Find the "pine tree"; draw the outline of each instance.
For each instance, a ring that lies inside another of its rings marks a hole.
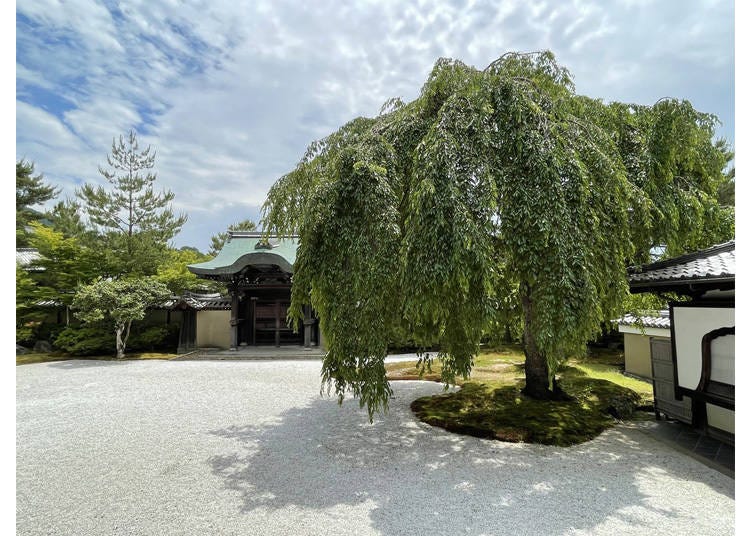
[[[155,273],[167,250],[169,241],[177,234],[188,217],[183,214],[176,215],[170,207],[175,195],[170,190],[154,191],[156,174],[150,171],[154,166],[156,156],[150,145],[144,150],[140,150],[135,131],[131,131],[125,140],[121,135],[119,141],[113,140],[111,154],[107,156],[108,169],[100,167],[98,172],[110,183],[110,188],[87,184],[75,193],[81,202],[81,207],[88,219],[88,224],[96,231],[110,275],[134,274],[151,275]]]
[[[24,247],[28,245],[29,239],[27,228],[31,222],[40,220],[46,215],[30,207],[39,205],[59,195],[59,189],[45,183],[42,174],[34,176],[34,162],[28,162],[22,159],[16,163],[16,247]]]

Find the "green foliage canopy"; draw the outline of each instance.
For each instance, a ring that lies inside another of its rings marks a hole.
[[[47,216],[46,226],[32,221],[28,242],[39,251],[40,259],[33,274],[17,269],[17,334],[24,340],[33,338],[34,328],[49,313],[49,303],[79,307],[79,318],[85,319],[90,334],[97,316],[115,322],[118,355],[123,355],[132,320],[140,318],[139,306],[148,297],[143,286],[151,285],[157,294],[168,287],[178,294],[200,285],[195,276],[187,271],[186,264],[206,260],[198,251],[178,251],[169,247],[169,243],[187,219],[185,215],[175,215],[170,206],[175,194],[169,191],[155,192],[156,175],[148,171],[154,167],[155,155],[150,147],[140,150],[135,132],[131,131],[126,139],[113,140],[112,153],[106,158],[111,170],[99,169],[111,187],[84,185],[77,193],[77,199],[58,202]],[[33,177],[33,165],[22,161],[17,164],[17,214],[34,213],[27,208],[56,196],[57,189],[44,185],[41,176]],[[94,292],[99,292],[100,303],[95,305]],[[113,310],[106,309],[106,301],[111,298]],[[79,348],[78,342],[71,339],[68,346]],[[18,216],[17,225],[29,223]],[[106,283],[92,284],[98,278]]]
[[[53,229],[61,233],[67,238],[77,238],[83,243],[91,244],[95,241],[97,235],[95,230],[87,227],[85,221],[81,215],[83,211],[80,203],[74,200],[66,199],[55,204],[50,212],[51,225]]]
[[[72,305],[76,316],[85,322],[93,323],[103,321],[111,321],[115,331],[116,339],[117,357],[124,357],[128,337],[130,333],[130,328],[133,321],[143,319],[147,308],[160,304],[170,297],[170,292],[164,284],[152,278],[143,277],[120,280],[111,280],[99,279],[90,284],[81,286],[76,293]]]
[[[34,302],[31,298],[35,293],[36,288],[35,283],[28,271],[22,267],[17,262],[16,267],[16,339],[17,343],[31,341],[34,334],[34,328],[40,324],[44,317],[43,313],[33,307]]]
[[[44,214],[32,208],[56,197],[59,193],[59,189],[45,183],[44,178],[41,174],[34,176],[34,163],[22,159],[16,163],[16,247],[23,247],[27,245],[29,238],[26,229],[31,222],[42,220]]]
[[[30,276],[35,284],[29,297],[29,301],[50,301],[69,306],[72,302],[74,293],[79,285],[90,283],[101,275],[100,269],[101,254],[83,244],[75,237],[67,237],[62,233],[44,225],[32,223],[31,245],[38,250],[40,256],[36,264],[39,269]]]
[[[209,261],[211,256],[200,253],[197,249],[185,247],[178,250],[172,248],[166,252],[162,263],[160,264],[154,277],[158,281],[162,283],[171,291],[173,295],[180,295],[187,291],[193,291],[202,290],[207,287],[212,290],[218,287],[213,282],[202,280],[187,269],[187,265]],[[219,290],[224,286],[218,286]]]
[[[69,312],[67,308],[71,305],[76,289],[79,285],[89,283],[100,275],[101,254],[83,244],[76,237],[68,237],[48,226],[37,222],[31,222],[29,235],[30,245],[38,251],[39,257],[30,268],[17,266],[16,289],[17,340],[30,342],[44,331],[42,323],[56,307],[64,307],[66,324],[69,319]]]
[[[689,102],[667,99],[650,106],[604,102],[575,94],[571,74],[549,53],[506,54],[482,71],[450,59],[439,59],[415,101],[388,100],[378,118],[357,118],[323,140],[312,143],[296,168],[275,183],[264,206],[264,221],[269,232],[300,235],[290,313],[296,319],[304,303],[316,308],[329,348],[323,364],[323,383],[341,398],[350,390],[371,413],[386,408],[391,393],[382,364],[394,326],[406,324],[418,343],[438,339],[444,381],[469,374],[483,331],[500,316],[513,316],[523,322],[526,359],[526,393],[544,399],[559,364],[600,332],[602,324],[617,315],[628,292],[625,267],[647,254],[652,246],[665,243],[670,254],[706,245],[733,234],[733,216],[716,203],[716,189],[726,158],[712,140],[716,118],[693,110]]]
[[[722,206],[734,207],[735,203],[735,167],[733,166],[725,175],[723,180],[718,189],[718,199]]]

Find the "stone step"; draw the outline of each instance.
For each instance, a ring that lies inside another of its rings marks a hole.
[[[301,348],[275,347],[242,347],[236,350],[226,350],[215,348],[204,348],[193,351],[174,358],[173,360],[281,360],[287,359],[312,360],[321,360],[326,353],[318,348],[305,349]]]

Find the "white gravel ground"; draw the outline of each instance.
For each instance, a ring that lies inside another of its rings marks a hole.
[[[349,399],[340,408],[334,399],[319,396],[319,362],[174,362],[156,361],[110,362],[70,361],[17,367],[17,534],[124,535],[464,535],[496,534],[573,535],[713,535],[734,533],[734,480],[646,436],[634,426],[620,426],[581,446],[565,448],[503,443],[454,435],[415,421],[408,404],[417,397],[442,391],[440,384],[422,382],[395,382],[390,414],[369,425],[366,412]]]

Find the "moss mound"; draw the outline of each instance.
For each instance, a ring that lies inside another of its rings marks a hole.
[[[632,390],[605,380],[588,377],[571,367],[562,370],[560,385],[564,391],[572,397],[572,401],[537,401],[521,394],[522,385],[509,385],[498,387],[482,383],[466,382],[458,392],[420,398],[412,403],[411,408],[422,421],[452,432],[510,442],[521,442],[563,446],[575,445],[592,439],[621,419],[631,418],[641,402],[641,396]]]

